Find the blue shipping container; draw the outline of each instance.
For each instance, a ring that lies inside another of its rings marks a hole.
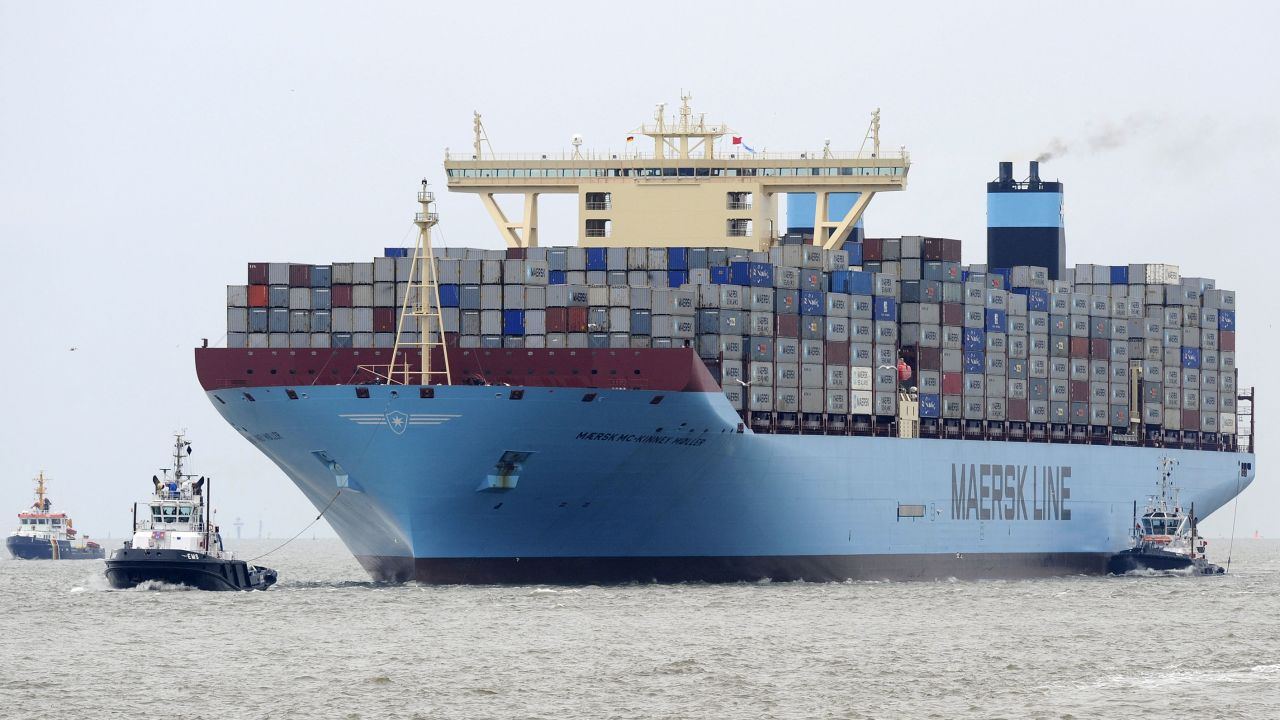
[[[1038,288],[1029,288],[1026,293],[1027,297],[1027,307],[1028,311],[1042,311],[1047,312],[1049,309],[1049,293],[1047,290]]]
[[[607,270],[607,248],[586,248],[586,270],[591,271],[603,271]]]
[[[311,293],[311,310],[329,310],[331,307],[331,290],[326,286],[321,288],[314,288]]]
[[[865,271],[851,271],[850,278],[850,285],[849,294],[869,296],[873,294],[873,273]]]
[[[523,336],[525,332],[525,312],[522,310],[503,310],[503,334],[509,336]]]
[[[1110,266],[1110,284],[1128,284],[1128,265],[1124,265],[1120,266]]]
[[[562,285],[566,284],[566,271],[562,270],[549,270],[548,277],[548,281],[549,285]]]
[[[710,279],[713,284],[730,284],[730,268],[725,266],[710,267]]]
[[[985,327],[987,332],[1006,332],[1007,328],[1006,315],[1004,310],[996,309],[985,309]]]
[[[985,373],[986,368],[984,352],[979,351],[965,351],[963,354],[963,370],[965,373],[978,374]]]
[[[941,410],[940,396],[936,394],[931,394],[923,393],[919,395],[919,414],[921,418],[939,418]]]
[[[850,294],[850,279],[851,271],[843,270],[838,270],[830,273],[828,287],[829,291],[833,292]]]
[[[824,294],[819,291],[806,291],[800,291],[800,306],[799,310],[801,315],[825,315],[825,301]]]
[[[851,241],[846,241],[842,247],[849,255],[849,266],[862,266],[864,259],[864,247],[862,243]]]
[[[455,308],[459,307],[460,301],[459,286],[456,284],[442,284],[438,286],[440,298],[440,303],[441,307]]]
[[[1235,331],[1235,310],[1218,310],[1218,329],[1224,331]]]
[[[773,287],[773,266],[768,263],[738,261],[730,264],[730,276],[732,284],[744,286],[767,287]]]
[[[313,266],[311,270],[311,287],[316,288],[326,288],[331,286],[331,266],[325,265]]]
[[[669,248],[668,253],[667,270],[689,270],[688,248]]]
[[[384,257],[397,258],[405,258],[409,257],[409,248],[396,248],[388,247],[384,249]]]
[[[672,288],[677,288],[689,282],[689,272],[686,270],[668,270],[668,286]]]
[[[1181,355],[1182,361],[1182,367],[1186,369],[1199,369],[1201,365],[1201,352],[1199,348],[1182,347]]]
[[[651,334],[651,311],[643,309],[632,309],[630,315],[630,333],[633,335],[646,336]]]
[[[893,298],[881,297],[875,297],[874,302],[873,313],[874,319],[878,321],[893,322],[897,320],[897,313],[896,302]]]
[[[351,333],[334,333],[331,342],[333,348],[353,348],[353,339]]]
[[[980,328],[972,328],[966,327],[963,331],[963,349],[966,351],[973,351],[980,352],[985,350],[985,332]]]

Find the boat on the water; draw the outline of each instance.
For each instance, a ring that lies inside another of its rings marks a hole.
[[[133,537],[106,560],[106,577],[113,588],[128,589],[149,581],[187,586],[202,590],[265,590],[276,582],[277,574],[273,569],[253,565],[238,559],[224,550],[218,527],[212,521],[209,478],[184,473],[183,461],[191,452],[191,444],[179,433],[175,438],[173,468],[165,471],[164,479],[152,476],[154,492],[150,500],[142,504],[144,515],[138,518],[139,503],[133,505]]]
[[[1235,291],[1187,265],[1067,263],[1063,184],[1031,161],[1021,177],[1007,160],[986,187],[986,250],[958,237],[868,237],[861,221],[874,197],[905,190],[912,165],[909,152],[881,147],[877,112],[860,147],[756,152],[725,124],[705,122],[684,97],[674,118],[662,106],[628,138],[653,147],[493,154],[477,114],[470,148],[443,157],[446,188],[479,197],[506,248],[435,247],[431,236],[442,219],[426,179],[417,194],[417,242],[359,262],[248,262],[242,282],[227,288],[226,347],[195,348],[196,372],[212,406],[236,432],[291,479],[375,580],[451,584],[812,581],[1034,577],[1105,573],[1112,556],[1133,547],[1131,506],[1151,492],[1150,468],[1163,456],[1179,461],[1180,499],[1208,518],[1255,480],[1253,393],[1238,383]],[[578,211],[573,232],[539,230],[537,204],[549,194],[571,195]],[[1126,228],[1102,229],[1113,251],[1132,243]]]
[[[103,558],[105,551],[98,543],[89,540],[88,535],[80,536],[73,526],[72,520],[66,513],[52,512],[52,501],[47,497],[46,486],[48,480],[41,471],[36,477],[35,501],[31,508],[18,514],[19,527],[6,538],[6,546],[12,557],[20,559],[45,559],[62,560]]]
[[[1206,575],[1223,574],[1225,569],[1206,560],[1207,540],[1199,536],[1193,503],[1188,513],[1184,511],[1179,501],[1179,490],[1172,482],[1172,472],[1176,462],[1166,458],[1161,460],[1161,474],[1158,494],[1151,496],[1142,517],[1137,517],[1135,500],[1134,546],[1113,556],[1108,564],[1108,572],[1117,575],[1136,571],[1179,572],[1189,571],[1193,574]]]

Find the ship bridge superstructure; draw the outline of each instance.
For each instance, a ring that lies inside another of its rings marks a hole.
[[[494,154],[477,113],[474,122],[474,142],[470,154],[446,153],[445,168],[449,190],[478,194],[509,248],[538,246],[538,199],[545,193],[578,195],[577,244],[589,247],[669,247],[716,246],[765,251],[779,238],[777,195],[781,193],[810,193],[815,197],[814,244],[838,249],[848,238],[876,193],[905,189],[911,160],[905,148],[882,153],[879,135],[879,111],[874,112],[861,148],[855,152],[832,151],[829,140],[817,151],[775,152],[745,144],[726,124],[709,124],[701,113],[695,117],[684,94],[677,117],[665,117],[665,107],[659,104],[652,120],[630,132],[624,150],[599,152],[582,149],[582,137],[574,135],[572,151],[559,153]],[[509,217],[497,202],[498,195],[522,197],[521,217]],[[637,148],[639,136],[653,141],[650,153]],[[833,198],[855,196],[853,203],[833,203]]]

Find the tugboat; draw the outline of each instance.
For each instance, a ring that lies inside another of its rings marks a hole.
[[[70,518],[64,513],[51,513],[52,502],[46,495],[46,479],[41,471],[35,479],[35,500],[30,511],[18,513],[19,527],[6,538],[7,549],[15,559],[102,559],[106,551],[97,543],[90,541],[88,536],[79,537]]]
[[[183,462],[191,453],[191,444],[180,434],[176,434],[172,469],[164,471],[164,479],[152,476],[154,496],[143,505],[144,517],[138,518],[139,502],[133,505],[133,537],[107,559],[105,572],[111,587],[126,590],[148,581],[187,586],[202,590],[265,590],[276,582],[277,574],[274,570],[249,564],[224,551],[218,527],[212,523],[209,479],[184,473]]]
[[[1207,541],[1198,535],[1193,503],[1189,513],[1182,510],[1178,498],[1178,490],[1171,480],[1175,462],[1165,457],[1161,462],[1161,477],[1158,484],[1159,493],[1150,497],[1145,512],[1138,519],[1136,500],[1134,504],[1134,547],[1111,556],[1108,565],[1108,573],[1119,575],[1138,570],[1161,571],[1188,571],[1197,575],[1212,575],[1225,573],[1222,567],[1208,562],[1206,555]]]

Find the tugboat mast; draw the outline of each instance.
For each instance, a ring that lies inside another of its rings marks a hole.
[[[36,500],[35,507],[38,512],[46,512],[45,501],[45,479],[43,476],[43,471],[40,471],[35,481],[36,485]]]

